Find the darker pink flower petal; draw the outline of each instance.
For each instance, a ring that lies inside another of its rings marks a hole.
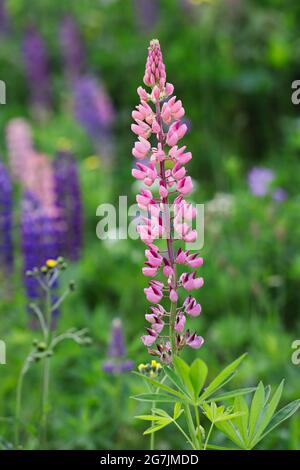
[[[182,312],[178,312],[176,319],[175,326],[175,331],[178,333],[182,333],[184,330],[185,325],[186,321],[186,317],[184,316]]]
[[[145,335],[140,338],[145,346],[150,346],[155,342],[157,338],[157,334],[154,330],[147,328],[147,331],[148,335]]]
[[[193,187],[192,180],[190,176],[186,176],[188,177],[185,177],[179,181],[178,182],[176,188],[181,194],[186,195],[184,194],[188,194],[192,191]]]
[[[197,336],[196,333],[194,333],[186,338],[186,344],[189,346],[194,349],[198,349],[203,345],[204,341],[203,337],[201,336]]]

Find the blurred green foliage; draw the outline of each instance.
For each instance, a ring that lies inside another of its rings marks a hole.
[[[51,157],[62,144],[68,142],[78,160],[83,193],[85,217],[85,247],[81,261],[72,267],[67,276],[76,279],[77,291],[65,307],[58,326],[88,326],[94,340],[93,347],[82,351],[73,344],[63,346],[61,354],[54,358],[50,439],[52,448],[92,449],[99,448],[145,448],[147,441],[141,436],[142,424],[133,421],[133,416],[144,411],[143,405],[130,400],[129,395],[143,392],[143,384],[129,374],[122,377],[106,376],[101,369],[101,361],[105,355],[111,321],[116,316],[123,318],[128,344],[128,356],[138,363],[147,360],[147,353],[138,340],[144,329],[144,313],[147,306],[143,293],[146,282],[141,273],[144,246],[137,240],[101,241],[96,238],[96,207],[103,202],[117,202],[120,194],[128,194],[130,203],[134,201],[131,148],[134,138],[130,131],[131,111],[137,102],[136,89],[142,82],[147,44],[152,37],[159,37],[164,55],[169,80],[175,85],[176,95],[182,99],[191,129],[185,140],[194,155],[189,170],[198,184],[192,202],[206,202],[204,260],[203,274],[206,283],[198,296],[204,311],[195,324],[207,341],[199,353],[209,364],[212,375],[222,365],[248,350],[249,355],[241,371],[237,385],[250,386],[262,379],[266,383],[277,383],[285,377],[285,399],[299,398],[299,368],[291,363],[292,341],[300,336],[300,227],[299,194],[300,110],[291,104],[291,82],[299,77],[300,49],[299,27],[300,3],[289,0],[217,0],[209,2],[170,0],[159,2],[158,20],[150,33],[138,28],[134,2],[127,0],[37,1],[6,0],[11,20],[9,36],[1,39],[0,78],[7,83],[7,106],[1,106],[0,123],[0,154],[6,156],[4,132],[7,121],[12,117],[25,116],[31,121],[37,148]],[[116,162],[110,175],[104,168],[91,166],[92,144],[74,120],[69,104],[70,91],[64,80],[58,37],[59,22],[66,12],[72,12],[77,19],[85,42],[89,67],[97,75],[102,76],[118,114],[114,130]],[[27,327],[26,303],[21,278],[21,259],[18,255],[15,274],[8,291],[0,300],[1,323],[0,336],[7,344],[7,366],[0,366],[0,417],[13,417],[17,374],[34,334]],[[29,24],[35,24],[46,39],[49,50],[54,101],[53,113],[46,123],[34,121],[28,107],[28,93],[21,56],[21,45],[24,28]],[[250,194],[246,179],[247,171],[254,165],[268,166],[275,171],[277,183],[287,191],[288,199],[279,205],[268,198],[256,198]],[[30,423],[36,418],[40,373],[38,365],[27,381],[24,420],[27,425],[27,447],[37,447],[36,430]],[[300,449],[300,414],[263,443],[270,449]],[[158,445],[162,448],[180,448],[175,434],[162,433]],[[12,422],[0,419],[0,436],[9,442],[12,435]],[[185,359],[193,359],[196,353],[192,351]]]

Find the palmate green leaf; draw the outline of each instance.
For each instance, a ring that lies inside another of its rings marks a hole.
[[[251,441],[254,435],[256,429],[258,425],[259,419],[261,417],[265,404],[265,392],[264,385],[260,382],[254,395],[252,401],[250,409],[249,420],[249,432],[248,437],[249,441]]]
[[[300,405],[300,400],[298,399],[288,404],[273,415],[268,426],[267,427],[264,433],[261,437],[260,440],[261,440],[269,433],[273,430],[283,422],[290,417],[299,409]]]
[[[225,408],[224,404],[218,407],[215,402],[211,402],[209,406],[206,402],[203,406],[204,413],[210,421],[214,424],[218,422],[231,420],[236,418],[240,416],[242,414],[237,412],[233,413],[230,412],[229,409],[225,409]]]
[[[190,368],[186,362],[181,358],[177,356],[176,355],[173,359],[173,363],[174,365],[175,371],[180,378],[182,383],[184,386],[187,394],[192,398],[194,395],[194,390],[193,385],[190,378]]]
[[[168,419],[172,419],[168,413],[164,410],[159,408],[153,408],[152,411],[155,414],[153,415],[157,415],[161,417],[167,417]]]
[[[160,418],[160,424],[156,424],[156,425],[150,427],[143,432],[143,435],[147,435],[156,432],[170,424],[173,421],[166,418]]]
[[[161,416],[149,415],[139,415],[134,417],[137,419],[138,419],[146,421],[159,421],[161,420]]]
[[[237,368],[243,360],[245,358],[246,354],[244,354],[234,361],[223,370],[208,386],[205,390],[200,396],[199,398],[199,402],[203,401],[223,386],[229,381],[233,378],[233,374]]]
[[[237,430],[231,421],[227,421],[223,422],[219,422],[214,425],[221,431],[234,443],[240,448],[242,449],[246,449],[246,445],[245,444],[241,438]]]
[[[242,416],[242,413],[234,412],[236,413],[226,414],[225,414],[221,416],[217,417],[216,421],[215,421],[216,423],[219,422],[225,421],[232,420],[241,416]]]
[[[138,401],[151,402],[171,403],[174,403],[178,401],[178,398],[174,397],[170,395],[159,393],[150,393],[146,394],[141,394],[130,397]]]
[[[192,384],[194,394],[194,398],[197,400],[206,380],[208,370],[206,363],[200,359],[195,359],[190,368],[189,373],[190,380]]]
[[[248,438],[248,430],[249,410],[248,405],[244,397],[243,396],[239,396],[235,398],[234,403],[234,411],[240,414],[240,415],[235,421],[235,427],[237,428],[245,446],[247,446]]]
[[[156,387],[165,391],[176,397],[181,400],[185,401],[186,399],[185,395],[177,391],[163,383],[160,383],[160,382],[145,375],[144,375],[134,372],[137,375],[142,378]]]
[[[261,439],[262,434],[268,425],[276,410],[280,400],[282,394],[284,383],[283,379],[278,387],[269,403],[265,407],[263,415],[257,427],[257,429],[253,438],[249,443],[249,448],[253,448]]]
[[[266,405],[270,397],[271,393],[271,387],[272,386],[269,385],[265,386],[265,405]]]
[[[165,373],[170,381],[176,386],[178,390],[184,394],[190,401],[190,397],[191,398],[189,394],[186,390],[184,385],[180,379],[180,378],[176,373],[174,370],[169,367],[165,367],[164,370]]]
[[[256,389],[256,387],[250,387],[246,388],[238,389],[228,392],[226,392],[222,394],[214,396],[214,395],[209,398],[209,402],[211,402],[225,401],[237,397],[235,396],[245,395],[251,393],[253,393]]]

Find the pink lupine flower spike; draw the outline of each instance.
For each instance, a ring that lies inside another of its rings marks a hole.
[[[140,237],[146,246],[145,254],[146,260],[142,272],[147,277],[153,278],[144,290],[147,300],[154,305],[145,317],[149,325],[141,339],[151,354],[159,356],[162,361],[168,364],[172,362],[172,358],[186,345],[192,348],[200,348],[204,342],[203,338],[185,328],[187,317],[197,317],[201,312],[201,305],[189,294],[184,301],[180,301],[182,290],[189,292],[203,287],[203,278],[195,271],[202,266],[203,260],[197,253],[186,251],[180,246],[176,251],[174,245],[179,240],[188,243],[195,242],[198,233],[191,226],[191,221],[196,217],[196,211],[191,204],[185,201],[184,197],[192,192],[193,188],[192,180],[184,166],[191,160],[192,156],[180,142],[188,130],[186,124],[182,121],[185,111],[180,100],[173,96],[174,86],[166,81],[166,71],[158,39],[153,39],[150,43],[144,78],[144,84],[149,87],[149,91],[140,86],[137,91],[140,101],[132,115],[134,122],[130,128],[137,137],[132,153],[136,160],[136,168],[132,170],[133,177],[144,182],[146,188],[141,190],[136,198],[138,206],[146,215],[141,217],[142,223],[137,228]],[[157,242],[162,237],[166,242],[166,249],[159,249]],[[192,272],[182,272],[185,268],[191,268]],[[180,264],[181,274],[177,273]],[[165,301],[169,306],[162,306]],[[168,332],[163,331],[168,327]]]

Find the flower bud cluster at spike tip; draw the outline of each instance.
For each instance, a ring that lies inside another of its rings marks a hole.
[[[148,57],[147,59],[144,80],[145,85],[152,87],[157,84],[159,88],[163,88],[165,84],[166,78],[166,73],[159,42],[157,39],[153,39],[150,43],[148,50]]]
[[[132,176],[146,185],[136,197],[137,204],[145,214],[141,215],[137,230],[146,247],[145,254],[146,260],[142,271],[145,277],[152,278],[144,290],[147,300],[153,304],[145,316],[148,326],[145,334],[141,338],[149,353],[159,357],[162,362],[169,364],[185,345],[195,349],[201,347],[204,341],[202,337],[186,328],[188,320],[201,314],[201,306],[191,292],[202,287],[204,280],[196,271],[203,265],[203,259],[196,253],[174,245],[181,242],[192,243],[197,239],[197,231],[191,227],[197,214],[195,208],[184,199],[193,189],[193,183],[184,166],[191,160],[192,156],[180,142],[188,130],[182,119],[186,113],[180,100],[173,96],[174,86],[166,81],[166,72],[159,42],[156,38],[150,42],[144,78],[144,84],[149,87],[149,91],[140,86],[137,91],[140,101],[132,114],[133,122],[131,129],[137,136],[132,152],[136,160],[136,166],[132,171]],[[156,244],[162,237],[166,245],[162,248]],[[186,298],[181,299],[184,292]]]

